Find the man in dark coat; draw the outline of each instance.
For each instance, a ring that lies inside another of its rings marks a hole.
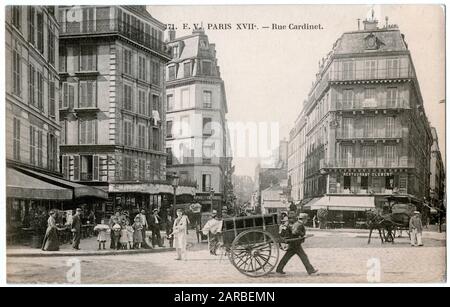
[[[157,244],[159,247],[163,247],[161,240],[160,229],[161,231],[161,224],[162,220],[160,216],[159,218],[158,212],[158,208],[153,210],[153,215],[150,217],[148,222],[151,228],[152,232],[152,244],[154,248]]]
[[[296,215],[290,212],[288,218],[289,216],[289,224],[287,227],[289,240],[288,243],[288,248],[285,254],[279,263],[277,267],[276,272],[282,274],[286,274],[283,270],[285,266],[292,257],[296,254],[298,255],[305,267],[309,275],[314,275],[319,271],[313,267],[309,261],[309,260],[301,245],[304,241],[306,234],[306,230],[304,225],[308,217],[308,215],[304,213],[300,213],[298,220],[296,222],[295,219]]]
[[[71,225],[71,229],[73,236],[73,240],[72,245],[73,249],[80,250],[79,246],[81,238],[81,219],[80,215],[82,210],[79,208],[77,208],[74,216],[73,216]]]

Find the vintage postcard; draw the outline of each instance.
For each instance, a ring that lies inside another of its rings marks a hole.
[[[3,197],[6,219],[6,284],[268,284],[415,283],[442,284],[447,282],[446,240],[445,7],[439,4],[283,5],[75,5],[63,4],[26,6],[12,3],[4,6],[5,104],[5,193]],[[237,299],[268,301],[273,293],[262,291],[238,293]],[[187,293],[180,293],[178,301],[195,299]],[[235,294],[223,293],[223,299],[237,300]]]

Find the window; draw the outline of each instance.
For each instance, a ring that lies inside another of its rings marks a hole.
[[[354,77],[354,65],[353,61],[346,61],[342,63],[343,67],[343,76],[342,74],[343,80],[352,80]]]
[[[49,80],[49,88],[48,86],[49,94],[48,93],[49,101],[49,114],[51,117],[55,117],[56,111],[56,102],[55,95],[56,97],[55,81],[51,80],[50,82]]]
[[[203,91],[203,107],[206,108],[212,108],[212,92],[210,91]]]
[[[21,75],[22,70],[21,69],[21,44],[16,41],[14,41],[13,58],[13,93],[18,96],[21,96]]]
[[[172,50],[173,56],[173,58],[178,58],[179,56],[179,46],[173,46]]]
[[[67,72],[67,59],[66,48],[60,48],[59,51],[59,68],[60,72]]]
[[[184,78],[187,78],[191,76],[191,64],[189,61],[188,63],[184,63],[183,69],[184,71]]]
[[[158,62],[153,61],[152,64],[152,83],[159,85],[160,83],[160,63]]]
[[[124,137],[124,145],[127,146],[133,146],[133,126],[131,121],[125,120],[124,119],[123,125],[124,125],[123,129]]]
[[[97,69],[97,48],[96,46],[84,45],[86,46],[81,46],[80,57],[80,71],[96,71]]]
[[[369,177],[367,176],[361,176],[361,189],[364,190],[368,190],[369,182]]]
[[[202,177],[202,191],[205,192],[210,192],[211,190],[211,175],[209,174],[203,174]]]
[[[12,23],[14,27],[20,31],[21,29],[21,6],[12,6]]]
[[[132,91],[132,87],[129,85],[125,84],[124,87],[124,109],[131,111],[133,111],[133,101],[132,97],[133,95]]]
[[[342,125],[343,133],[342,137],[346,138],[353,137],[353,118],[343,118],[342,120],[343,124]]]
[[[183,89],[181,92],[181,109],[184,109],[189,107],[190,105],[190,94],[189,89]]]
[[[34,6],[28,6],[28,14],[27,18],[28,26],[28,42],[33,45],[35,44],[35,28],[36,30],[35,24],[35,20],[36,10]]]
[[[351,166],[353,162],[353,146],[342,146],[341,149],[341,156],[342,166]]]
[[[210,61],[203,61],[201,62],[202,64],[202,74],[205,75],[212,75],[212,68],[211,64],[212,65]]]
[[[211,135],[212,133],[212,120],[213,119],[204,117],[203,120],[203,135]]]
[[[43,88],[44,84],[44,80],[43,75],[41,72],[37,72],[37,103],[39,110],[43,111],[44,110],[43,101],[44,90]]]
[[[364,118],[364,137],[373,137],[374,135],[374,118],[373,116],[369,116]]]
[[[43,132],[39,130],[38,133],[37,150],[37,163],[39,167],[42,167],[43,165]]]
[[[146,128],[145,125],[140,124],[139,126],[138,124],[138,147],[141,148],[145,149],[145,141],[146,137],[145,132]]]
[[[391,88],[387,88],[387,99],[386,104],[387,102],[387,107],[396,107],[398,95],[398,91],[397,88],[393,87]]]
[[[371,99],[375,99],[375,88],[365,88],[364,91],[364,98],[367,100]]]
[[[344,176],[344,190],[350,190],[351,186],[351,176]]]
[[[35,127],[34,126],[30,126],[30,133],[29,138],[30,152],[29,150],[30,156],[30,164],[35,165],[36,163],[36,133],[37,131]]]
[[[124,64],[123,72],[126,74],[132,75],[132,51],[130,50],[124,49],[123,52],[123,66]]]
[[[203,148],[203,164],[211,164],[213,153],[213,145],[204,145]]]
[[[13,124],[13,158],[16,160],[20,161],[20,128],[21,124],[19,119],[15,118],[14,117]]]
[[[159,96],[157,95],[152,95],[152,110],[160,112],[158,111],[160,111],[160,107]]]
[[[82,30],[84,33],[88,32],[95,31],[95,27],[94,18],[95,8],[93,7],[89,7],[87,8],[83,8],[82,11],[82,21],[83,19],[82,26]]]
[[[69,158],[71,157],[64,155],[62,157],[62,170],[63,178],[68,179],[70,179],[69,176],[70,161]]]
[[[397,59],[388,59],[386,61],[388,62],[386,63],[387,69],[387,78],[395,78],[399,77],[399,60]]]
[[[167,111],[170,111],[174,109],[174,97],[171,93],[170,95],[167,95]]]
[[[96,80],[88,80],[84,81],[80,81],[79,84],[79,90],[80,94],[79,99],[79,108],[91,108],[96,107],[97,103],[97,93],[96,95],[97,84]]]
[[[166,148],[167,159],[166,162],[167,165],[172,165],[173,163],[173,161],[172,148],[168,147],[170,148]]]
[[[42,11],[37,13],[37,48],[41,54],[44,54],[44,16]]]
[[[29,66],[29,80],[28,78],[29,86],[29,90],[28,94],[29,98],[29,104],[30,104],[34,106],[36,105],[35,97],[36,98],[35,90],[35,86],[36,72],[34,67],[31,63]]]
[[[363,163],[364,165],[362,166],[369,166],[367,167],[375,166],[375,146],[364,146],[362,147]]]
[[[372,79],[376,78],[376,60],[366,60],[365,63],[365,69],[364,71],[366,80],[367,79]]]
[[[169,81],[174,80],[175,80],[176,76],[176,67],[174,64],[173,66],[169,66],[168,71]]]
[[[139,69],[138,78],[141,80],[146,81],[146,61],[145,57],[141,56],[139,56]]]
[[[133,175],[132,158],[127,156],[124,156],[123,159],[123,179],[126,180],[132,180],[134,176]]]
[[[390,190],[394,189],[394,176],[386,176],[385,179],[385,189],[389,189]]]
[[[57,166],[58,148],[57,139],[55,135],[50,133],[48,134],[47,135],[47,159],[48,169],[55,171],[57,170]]]
[[[60,137],[60,141],[62,145],[66,144],[67,140],[67,121],[65,120],[61,120],[60,123],[61,128]]]
[[[392,137],[395,135],[396,131],[395,122],[395,118],[391,116],[389,116],[385,118],[385,125],[386,133],[386,137]]]
[[[146,178],[145,174],[146,168],[146,160],[142,159],[139,159],[138,162],[139,179],[140,180],[145,180]]]
[[[138,93],[138,113],[143,115],[147,114],[146,111],[146,92],[142,90],[139,90]]]
[[[158,128],[153,128],[152,131],[153,135],[152,139],[153,143],[153,150],[158,150],[160,149],[160,145],[159,134]]]
[[[168,120],[166,123],[166,130],[167,138],[171,138],[173,137],[172,132],[173,126],[173,122]]]
[[[79,119],[79,144],[96,144],[97,134],[97,120],[95,119]]]
[[[49,24],[48,27],[48,60],[51,65],[54,65],[55,63],[55,50],[56,40],[56,36],[54,32],[53,26]]]
[[[389,167],[396,164],[397,160],[397,147],[394,145],[388,145],[384,147],[384,158],[387,165],[385,166]]]
[[[354,92],[352,89],[348,89],[343,91],[343,108],[345,109],[349,109],[353,108],[354,98]]]
[[[74,104],[75,90],[75,86],[66,82],[63,82],[62,87],[62,106],[59,107],[64,109],[67,108],[73,108]]]

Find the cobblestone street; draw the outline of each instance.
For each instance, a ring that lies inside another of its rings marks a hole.
[[[445,234],[424,233],[424,247],[411,248],[406,237],[398,238],[395,244],[381,244],[378,237],[374,236],[371,244],[367,246],[367,233],[327,232],[311,232],[315,235],[303,245],[313,265],[321,271],[319,276],[308,276],[303,266],[298,258],[293,258],[284,270],[288,273],[283,276],[274,273],[264,277],[252,278],[240,274],[225,257],[209,255],[205,243],[192,245],[189,251],[187,261],[175,261],[175,252],[167,252],[136,255],[92,256],[75,258],[81,262],[81,284],[98,283],[238,283],[367,283],[368,259],[379,259],[381,269],[380,282],[387,283],[404,282],[408,283],[419,282],[427,283],[432,282],[437,283],[445,281]],[[7,282],[12,283],[67,283],[66,273],[69,269],[68,262],[75,257],[53,257],[25,258],[8,257],[7,262]],[[280,257],[284,254],[280,250]]]

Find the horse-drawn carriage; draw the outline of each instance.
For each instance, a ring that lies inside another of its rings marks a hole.
[[[422,211],[422,203],[415,198],[409,196],[395,195],[385,197],[385,202],[381,213],[376,211],[367,211],[367,225],[370,230],[368,243],[370,243],[371,236],[373,229],[377,229],[379,232],[381,241],[394,243],[395,237],[401,235],[402,231],[406,231],[409,237],[409,221],[416,210]]]
[[[222,227],[223,245],[230,261],[239,272],[248,276],[253,277],[263,276],[271,272],[277,264],[279,256],[279,250],[282,244],[290,240],[295,240],[286,237],[282,237],[279,230],[280,222],[277,214],[268,214],[266,215],[257,215],[241,217],[224,218]]]

